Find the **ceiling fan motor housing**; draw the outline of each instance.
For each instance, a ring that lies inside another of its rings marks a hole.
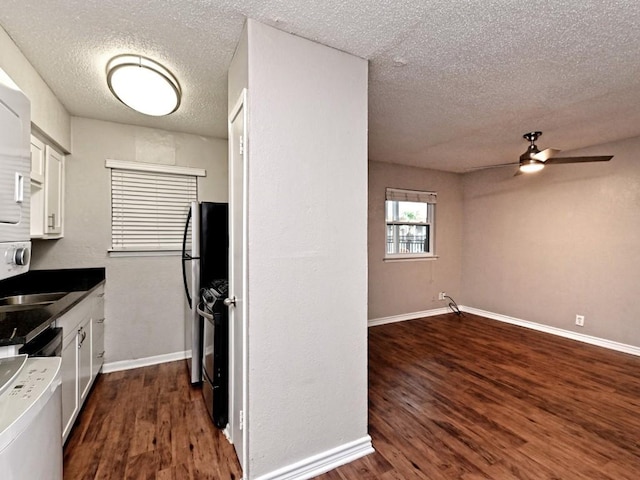
[[[541,163],[539,159],[537,159],[533,157],[537,154],[541,152],[533,142],[532,144],[528,146],[527,150],[520,156],[520,162],[526,162],[530,161],[533,162],[533,161]]]

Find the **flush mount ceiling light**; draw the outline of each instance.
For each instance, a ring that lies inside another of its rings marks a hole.
[[[163,116],[175,112],[181,103],[181,88],[175,76],[168,70],[157,62],[143,56],[127,54],[114,57],[108,62],[106,70],[108,87],[116,98],[129,107],[143,114],[154,116]]]

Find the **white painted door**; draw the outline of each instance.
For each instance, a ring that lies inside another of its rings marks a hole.
[[[229,117],[229,187],[230,209],[229,221],[230,243],[230,271],[229,298],[233,303],[229,304],[230,338],[230,415],[229,436],[233,443],[244,474],[244,478],[248,478],[247,465],[247,403],[246,398],[247,366],[246,357],[247,353],[246,330],[247,315],[246,302],[246,248],[247,194],[246,173],[247,169],[246,136],[246,88],[242,93]]]

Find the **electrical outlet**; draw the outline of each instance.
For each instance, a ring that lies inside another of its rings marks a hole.
[[[445,300],[446,292],[439,292],[438,297],[439,300]]]
[[[585,318],[583,315],[576,315],[575,325],[583,327],[584,326],[584,322]]]

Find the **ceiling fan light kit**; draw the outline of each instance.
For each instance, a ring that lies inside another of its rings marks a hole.
[[[519,168],[520,172],[525,173],[533,173],[541,170],[545,167],[544,162],[534,159],[528,159],[530,160],[521,161]]]
[[[106,68],[107,82],[109,88],[115,97],[125,105],[143,114],[153,116],[163,116],[171,114],[177,110],[181,102],[181,88],[175,76],[167,69],[159,63],[140,55],[127,54],[116,56],[109,61]]]

